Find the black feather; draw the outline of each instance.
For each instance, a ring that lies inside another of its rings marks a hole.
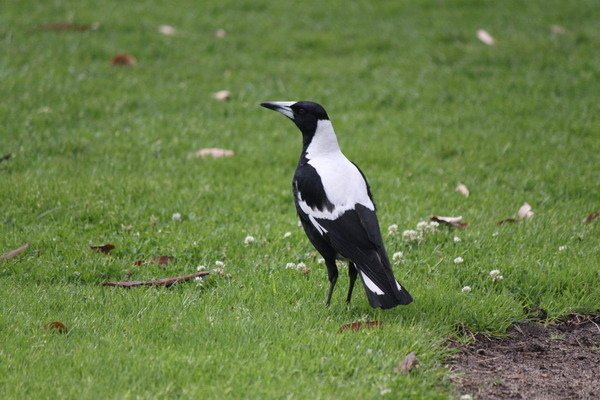
[[[294,198],[295,198],[297,202],[298,196],[310,207],[314,210],[322,211],[326,210],[330,212],[334,210],[334,206],[330,201],[327,196],[324,189],[321,178],[318,174],[314,167],[309,164],[303,164],[298,167],[295,173],[293,181]]]

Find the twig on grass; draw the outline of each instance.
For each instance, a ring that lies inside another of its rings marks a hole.
[[[0,256],[0,261],[8,260],[17,256],[24,252],[29,246],[28,242],[26,243],[21,246],[13,250],[7,252],[1,255]]]
[[[161,278],[148,281],[130,281],[108,282],[103,282],[101,286],[105,286],[122,287],[127,288],[141,286],[162,286],[169,287],[176,283],[208,275],[211,272],[207,271],[200,271],[192,274],[174,277]]]

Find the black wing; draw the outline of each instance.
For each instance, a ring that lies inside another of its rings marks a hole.
[[[325,236],[330,245],[340,254],[353,262],[360,273],[370,304],[374,307],[389,308],[399,304],[409,304],[413,299],[405,288],[400,287],[394,276],[384,248],[379,226],[375,212],[358,203],[353,210],[348,210],[335,220],[317,219],[317,221],[327,232]]]

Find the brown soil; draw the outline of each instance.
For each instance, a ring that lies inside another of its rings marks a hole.
[[[600,314],[584,315],[571,315],[559,323],[545,325],[535,322],[516,323],[509,331],[507,338],[498,339],[475,335],[475,342],[469,345],[463,345],[453,342],[452,346],[461,350],[450,358],[449,366],[453,372],[452,377],[460,395],[469,394],[475,399],[600,399]]]

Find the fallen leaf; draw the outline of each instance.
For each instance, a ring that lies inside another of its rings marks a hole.
[[[515,218],[507,218],[502,220],[501,220],[496,223],[499,225],[501,225],[507,223],[516,223],[519,221]]]
[[[358,330],[364,327],[379,327],[383,325],[383,323],[379,321],[365,321],[367,322],[357,321],[359,322],[354,322],[345,324],[340,327],[338,331],[338,332],[342,332],[348,330]]]
[[[196,157],[199,158],[211,157],[216,158],[229,157],[234,156],[234,152],[233,150],[217,148],[202,148],[204,149],[199,149],[195,154]]]
[[[144,265],[145,262],[142,260],[137,260],[132,263],[136,266],[140,266]]]
[[[217,100],[220,101],[224,102],[230,100],[231,96],[231,92],[227,90],[221,90],[214,93],[213,93],[212,97]]]
[[[156,256],[152,257],[149,261],[149,263],[161,265],[167,265],[172,261],[174,260],[174,257],[170,256],[166,256],[165,255],[161,256]]]
[[[38,29],[46,31],[54,31],[61,32],[68,31],[83,32],[91,30],[96,30],[101,26],[97,22],[90,25],[86,24],[78,24],[70,22],[56,22],[54,23],[50,23],[39,25]]]
[[[478,29],[476,33],[479,40],[485,44],[490,46],[495,44],[495,41],[493,37],[486,31],[482,29]]]
[[[62,334],[67,333],[68,329],[62,322],[58,321],[54,321],[44,325],[44,329],[48,331],[55,331]]]
[[[13,154],[11,153],[7,153],[9,154],[6,154],[1,157],[0,158],[0,162],[6,161],[10,160],[13,156]]]
[[[13,250],[7,252],[1,255],[0,256],[0,261],[8,260],[13,258],[19,255],[25,251],[29,246],[28,242]]]
[[[550,28],[551,32],[555,34],[564,34],[566,31],[567,30],[563,27],[559,25],[552,25]]]
[[[90,245],[90,247],[91,249],[101,253],[106,254],[110,253],[115,247],[113,244],[104,244],[102,245]]]
[[[600,216],[600,211],[597,211],[590,213],[586,218],[584,222],[586,223],[590,223],[594,221],[594,220]]]
[[[214,32],[215,37],[219,38],[223,38],[225,37],[227,33],[224,29],[220,28]]]
[[[112,59],[112,65],[117,66],[133,66],[137,64],[137,61],[135,57],[129,54],[125,53],[117,53]]]
[[[410,352],[405,358],[393,371],[399,374],[407,373],[415,367],[419,365],[419,361],[416,356],[416,352]]]
[[[466,197],[468,197],[470,193],[468,188],[467,187],[467,186],[462,183],[460,183],[456,186],[455,191]]]
[[[173,36],[176,34],[176,30],[173,26],[167,25],[160,25],[158,29],[158,31],[162,34],[166,36]]]
[[[163,278],[147,281],[131,281],[109,282],[104,282],[100,285],[104,286],[121,287],[127,288],[141,286],[162,286],[169,287],[176,283],[184,281],[191,280],[197,277],[203,277],[211,273],[207,271],[203,271],[201,272],[197,272],[192,274],[174,277]]]
[[[443,216],[432,216],[429,220],[454,227],[463,229],[469,226],[469,224],[463,221],[462,220],[462,216],[455,217]]]
[[[526,201],[519,209],[517,213],[517,218],[521,220],[532,218],[534,215],[534,211],[533,213],[532,208]]]
[[[516,223],[520,221],[532,218],[534,215],[534,211],[533,213],[532,208],[526,201],[519,209],[517,213],[516,217],[513,217],[507,218],[497,222],[498,225],[501,225],[505,223]]]

